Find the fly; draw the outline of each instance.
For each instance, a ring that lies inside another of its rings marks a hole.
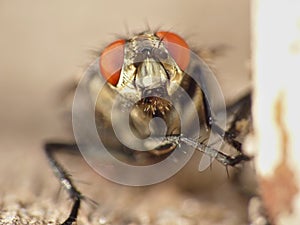
[[[55,158],[53,152],[60,150],[80,150],[83,155],[94,147],[93,143],[96,143],[89,131],[91,126],[84,115],[92,115],[92,120],[96,125],[97,137],[101,142],[101,147],[107,149],[111,155],[119,160],[135,166],[146,166],[161,162],[169,157],[173,157],[172,166],[178,159],[179,155],[185,158],[189,151],[180,150],[183,145],[190,149],[195,149],[202,152],[211,159],[214,158],[225,166],[233,166],[252,159],[243,153],[243,146],[236,138],[240,132],[237,125],[238,121],[249,118],[251,103],[250,95],[246,95],[237,104],[230,107],[238,109],[228,130],[222,127],[217,119],[218,109],[214,96],[218,92],[211,88],[211,84],[205,79],[209,69],[190,49],[185,40],[175,33],[163,31],[153,32],[146,31],[126,40],[121,39],[114,42],[103,49],[100,56],[87,72],[87,77],[83,84],[82,93],[77,90],[73,110],[73,122],[76,144],[50,143],[45,144],[45,152],[55,174],[74,202],[69,216],[63,224],[70,225],[76,220],[81,201],[84,197],[73,183],[70,177],[63,167]],[[233,156],[227,155],[213,145],[220,139],[234,148],[237,153]],[[92,111],[87,111],[86,101],[91,101]],[[148,185],[157,181],[142,180]],[[135,185],[136,180],[129,180],[128,184]],[[76,120],[81,120],[78,127]],[[124,184],[126,180],[119,181]],[[81,84],[77,84],[79,90]],[[211,140],[211,136],[217,137]],[[87,148],[84,152],[81,148]],[[82,94],[85,98],[80,98]]]

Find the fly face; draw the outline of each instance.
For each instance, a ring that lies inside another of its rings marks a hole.
[[[132,38],[123,43],[119,49],[120,53],[121,54],[115,57],[122,57],[121,61],[109,57],[110,63],[115,63],[111,61],[123,62],[120,70],[115,73],[108,71],[106,64],[108,60],[106,60],[107,54],[112,54],[109,52],[105,52],[112,49],[108,48],[104,50],[100,59],[100,69],[105,78],[111,76],[115,79],[112,81],[108,78],[108,82],[122,95],[126,98],[135,102],[142,98],[142,97],[156,92],[165,94],[170,96],[175,90],[170,81],[180,84],[183,77],[183,71],[187,65],[180,62],[185,67],[181,68],[180,67],[172,56],[171,48],[169,52],[163,40],[170,36],[175,36],[175,34],[164,32],[158,32],[157,34],[149,33],[143,33]],[[182,38],[182,43],[173,43],[178,45],[177,49],[173,50],[180,51],[184,48],[189,48]],[[185,57],[185,61],[189,61],[189,51],[184,55],[175,60],[184,60],[181,58]],[[117,41],[112,44],[116,43],[120,43],[120,41]]]
[[[181,121],[179,113],[176,109],[176,104],[183,108],[189,109],[189,103],[180,99],[181,93],[183,91],[189,94],[197,108],[197,112],[203,123],[205,115],[202,98],[202,91],[184,71],[188,66],[190,62],[190,51],[187,44],[182,38],[175,34],[167,32],[158,32],[154,33],[146,32],[135,36],[128,40],[120,40],[116,41],[104,49],[99,59],[100,73],[107,82],[98,97],[96,108],[96,117],[98,117],[98,132],[102,139],[108,146],[120,142],[114,136],[114,131],[110,125],[114,122],[122,126],[122,120],[116,121],[112,121],[110,114],[117,98],[121,99],[119,113],[125,108],[130,108],[129,117],[130,131],[139,138],[144,139],[151,135],[156,137],[177,135],[181,135]],[[148,150],[148,152],[157,156],[169,153],[176,147],[176,144],[167,143]],[[179,99],[174,104],[171,99]],[[189,117],[187,109],[185,117]],[[152,120],[159,117],[162,120]],[[99,91],[96,87],[94,91]],[[103,124],[106,124],[105,130]],[[160,122],[164,123],[163,127]],[[119,120],[115,116],[115,120]]]

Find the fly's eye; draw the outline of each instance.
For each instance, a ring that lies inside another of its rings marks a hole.
[[[181,70],[185,70],[187,67],[189,63],[190,59],[190,54],[189,47],[185,40],[176,34],[171,32],[161,31],[157,32],[156,31],[156,36],[160,38],[171,55],[177,64],[181,69]]]
[[[99,63],[100,71],[102,75],[111,85],[116,86],[120,78],[120,75],[124,59],[124,50],[125,40],[117,40],[106,47],[103,51],[100,56]]]

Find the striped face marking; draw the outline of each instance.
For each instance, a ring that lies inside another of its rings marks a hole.
[[[161,91],[163,89],[167,91],[168,96],[172,95],[172,85],[167,85],[168,81],[172,81],[178,84],[180,83],[183,76],[183,72],[188,66],[190,58],[190,51],[186,42],[178,35],[170,32],[160,31],[155,33],[150,33],[146,32],[135,36],[127,40],[118,40],[109,45],[103,50],[99,60],[100,71],[106,81],[121,94],[133,97],[140,98],[144,95],[153,92]]]

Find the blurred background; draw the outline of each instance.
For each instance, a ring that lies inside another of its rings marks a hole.
[[[191,46],[197,49],[219,46],[226,46],[226,50],[222,56],[216,58],[213,64],[226,99],[230,101],[243,93],[249,88],[251,78],[248,66],[250,54],[249,26],[250,22],[249,0],[236,1],[230,0],[167,1],[153,0],[144,2],[135,0],[117,1],[90,0],[86,1],[41,1],[1,0],[0,5],[0,139],[0,184],[1,220],[14,213],[21,203],[29,208],[28,221],[34,217],[38,222],[36,214],[45,216],[45,211],[52,208],[48,204],[62,205],[62,209],[55,213],[55,206],[47,216],[63,219],[69,210],[65,211],[65,202],[56,203],[53,198],[58,192],[59,186],[49,168],[42,149],[45,140],[69,140],[70,136],[66,131],[65,119],[58,108],[61,98],[60,93],[67,84],[84,71],[93,58],[92,51],[99,51],[119,35],[126,35],[145,30],[148,26],[153,29],[170,30],[183,36]],[[99,187],[90,193],[97,202],[103,194],[109,196],[119,191],[118,186],[109,183],[98,177],[89,180],[88,176],[96,176],[88,169],[83,173],[75,167],[71,170],[76,178],[86,173],[90,174],[79,179],[93,183],[83,187],[87,189],[95,189],[94,180],[110,185],[104,192]],[[164,192],[163,186],[156,186],[151,189],[149,199],[153,199],[160,191],[167,196],[178,195],[178,208],[185,206],[180,203],[190,199],[193,204],[202,204],[199,198],[210,199],[204,196],[187,198],[171,185]],[[224,167],[221,174],[214,168],[205,179],[211,181],[220,176],[222,184],[228,180]],[[229,211],[226,200],[220,211]],[[199,214],[193,218],[194,223],[184,224],[198,224]],[[113,198],[106,201],[114,210]],[[245,219],[245,213],[236,224],[241,224]],[[57,198],[65,200],[68,198],[64,195]],[[40,207],[41,201],[49,201]],[[78,160],[66,158],[68,162]],[[150,207],[141,206],[152,212]],[[213,199],[206,202],[213,205]],[[230,215],[235,216],[233,209]],[[101,192],[97,198],[93,196]],[[167,201],[166,205],[173,205]],[[240,208],[237,203],[236,208]],[[34,207],[35,211],[29,207]]]

